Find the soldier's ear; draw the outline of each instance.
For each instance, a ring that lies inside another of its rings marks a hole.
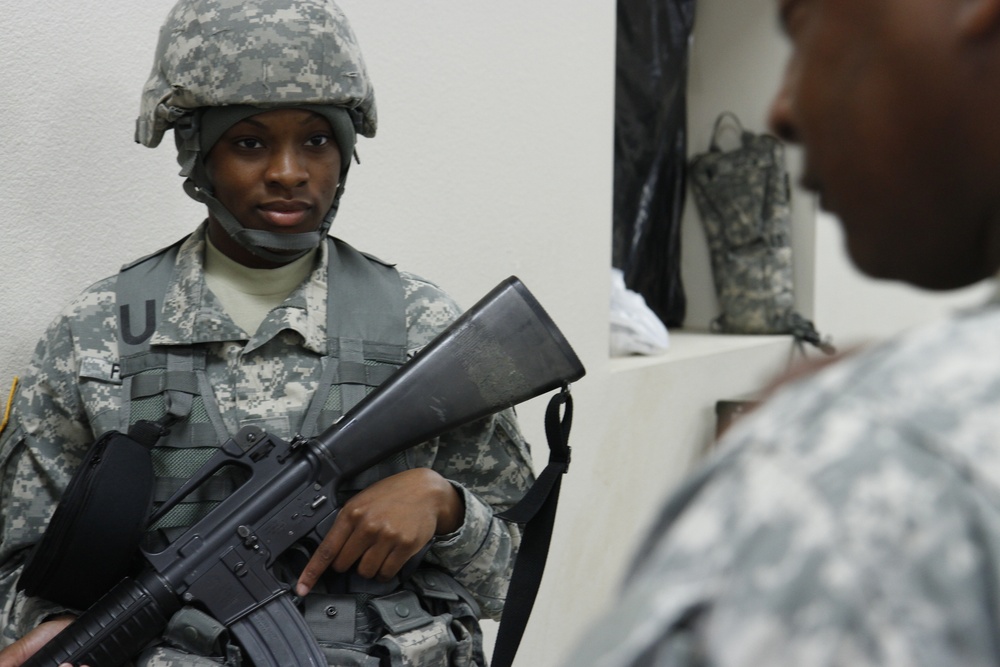
[[[957,26],[963,36],[977,40],[992,37],[1000,36],[1000,0],[958,0]]]

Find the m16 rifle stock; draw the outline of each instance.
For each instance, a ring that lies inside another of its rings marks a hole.
[[[201,607],[229,628],[256,667],[326,666],[326,660],[295,605],[288,586],[270,572],[276,558],[301,539],[321,540],[338,510],[335,501],[338,484],[387,457],[461,425],[573,382],[585,374],[584,368],[564,337],[536,300],[516,277],[500,284],[341,419],[314,438],[297,437],[288,443],[256,427],[245,427],[223,445],[213,459],[155,513],[153,522],[224,465],[245,467],[248,481],[159,553],[143,552],[144,565],[138,576],[126,578],[24,664],[30,667],[55,667],[63,662],[109,667],[126,662],[163,631],[171,615],[186,603]]]

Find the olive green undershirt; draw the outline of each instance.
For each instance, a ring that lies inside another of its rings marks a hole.
[[[270,311],[282,303],[293,290],[301,284],[312,271],[316,249],[286,265],[271,269],[259,269],[246,267],[225,255],[213,245],[206,234],[205,277],[207,286],[216,295],[231,318],[251,337]]]

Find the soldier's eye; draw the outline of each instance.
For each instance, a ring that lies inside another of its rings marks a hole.
[[[315,147],[323,146],[328,144],[330,140],[329,136],[323,134],[319,134],[311,137],[306,141],[307,145]]]

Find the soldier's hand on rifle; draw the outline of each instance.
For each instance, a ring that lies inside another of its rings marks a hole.
[[[31,657],[43,646],[73,621],[75,617],[66,615],[42,623],[7,647],[0,651],[0,667],[18,667]]]
[[[358,573],[364,577],[385,581],[395,576],[409,559],[421,551],[434,536],[454,532],[461,526],[465,510],[463,500],[458,491],[438,473],[428,468],[418,468],[405,471],[381,480],[352,497],[341,509],[332,527],[310,560],[299,579],[295,592],[301,596],[309,592],[327,567],[343,573],[356,564]]]

